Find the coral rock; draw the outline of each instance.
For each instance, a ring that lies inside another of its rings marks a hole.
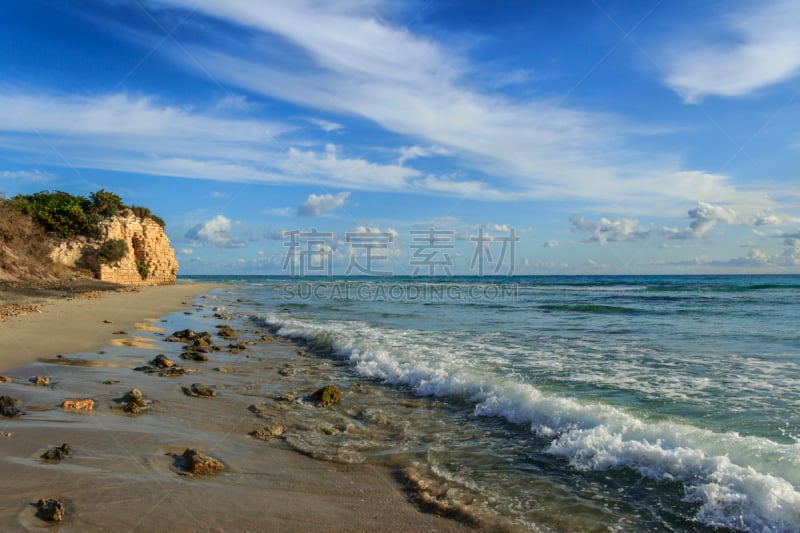
[[[182,456],[186,463],[188,469],[194,474],[205,474],[224,470],[224,466],[222,462],[214,458],[192,449],[187,449],[183,452]]]
[[[85,399],[81,400],[66,400],[62,403],[61,407],[65,410],[74,410],[89,411],[93,411],[95,403],[93,399]]]
[[[336,386],[328,385],[316,391],[310,395],[310,399],[314,402],[315,406],[320,407],[325,407],[339,404],[341,399],[341,391]]]
[[[37,386],[48,386],[50,385],[50,381],[49,377],[41,376],[36,376],[32,378],[31,377],[30,381]]]

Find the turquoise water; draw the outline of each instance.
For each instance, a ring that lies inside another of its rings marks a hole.
[[[232,283],[231,308],[262,321],[277,334],[314,343],[322,353],[346,363],[343,371],[354,379],[366,379],[416,396],[429,397],[443,406],[425,425],[424,469],[472,494],[485,509],[523,528],[551,530],[693,530],[800,531],[800,276],[635,277],[563,277],[341,278],[217,277],[210,279]]]

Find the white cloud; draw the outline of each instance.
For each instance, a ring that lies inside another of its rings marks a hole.
[[[31,171],[18,170],[14,171],[4,171],[0,172],[0,179],[5,179],[14,180],[32,183],[39,183],[51,181],[57,177],[53,173],[45,172],[36,169]],[[2,129],[1,124],[0,129]]]
[[[447,149],[437,146],[431,146],[427,147],[418,145],[413,145],[411,146],[405,146],[400,148],[400,156],[398,159],[398,165],[404,165],[405,161],[417,158],[421,158],[430,157],[436,155],[448,155],[451,153]]]
[[[665,82],[688,102],[697,102],[709,95],[726,96],[740,96],[749,94],[762,88],[794,78],[800,73],[800,33],[797,29],[800,25],[800,4],[793,0],[773,0],[755,3],[747,9],[736,12],[722,20],[724,35],[707,37],[705,42],[676,46],[671,53],[670,67]]]
[[[434,147],[445,147],[462,166],[491,177],[491,184],[473,176],[457,180],[435,176],[414,180],[412,190],[450,196],[498,200],[565,197],[589,199],[600,204],[639,206],[639,212],[652,213],[653,205],[665,206],[664,197],[680,200],[728,202],[741,196],[749,199],[752,193],[741,193],[725,176],[713,183],[715,195],[701,195],[695,182],[705,178],[677,179],[683,171],[703,176],[704,172],[681,169],[678,160],[670,156],[644,157],[624,147],[630,138],[654,133],[613,115],[595,111],[571,109],[542,98],[515,99],[498,93],[482,92],[465,80],[473,67],[440,44],[374,15],[381,5],[351,3],[254,3],[244,0],[232,0],[223,4],[209,0],[159,0],[158,5],[180,6],[285,40],[304,52],[310,60],[299,67],[264,60],[271,55],[253,39],[253,54],[237,56],[206,48],[187,48],[214,76],[230,84],[262,95],[333,112],[358,115],[393,133],[424,140]],[[319,157],[296,151],[290,159],[321,173]],[[429,153],[431,149],[416,145],[401,150],[400,162]],[[378,182],[385,190],[398,190],[409,183],[384,176]],[[198,67],[181,52],[171,57],[191,70]],[[761,208],[770,204],[768,198],[757,198]],[[365,181],[361,178],[345,185],[353,187]],[[336,179],[348,178],[348,172],[340,172]],[[398,172],[387,165],[383,172]]]
[[[331,212],[344,205],[351,194],[350,192],[341,192],[336,194],[325,194],[319,195],[313,194],[309,195],[306,201],[299,206],[297,214],[300,216],[310,216],[314,217]]]
[[[506,224],[495,224],[491,227],[493,227],[494,231],[507,233],[512,229]]]
[[[380,165],[369,162],[363,159],[340,158],[337,153],[337,147],[332,144],[326,144],[324,153],[319,154],[312,151],[304,151],[290,147],[288,157],[278,164],[284,173],[311,181],[322,183],[329,183],[334,180],[337,184],[361,188],[385,190],[402,190],[406,188],[408,179],[419,175],[418,171],[397,165]]]
[[[217,216],[193,227],[186,233],[186,237],[192,241],[200,243],[207,246],[223,248],[241,248],[246,245],[242,240],[235,238],[230,235],[231,227],[231,220],[222,215]]]
[[[696,207],[688,211],[688,216],[690,221],[689,227],[681,230],[676,228],[666,227],[660,229],[661,234],[671,239],[687,239],[702,238],[715,226],[720,222],[730,224],[735,222],[738,214],[732,209],[719,206],[715,206],[705,202],[699,202]]]
[[[768,211],[756,214],[753,218],[753,224],[757,226],[776,225],[781,224],[781,220],[779,217]]]
[[[316,118],[312,118],[308,121],[322,130],[326,132],[332,132],[344,128],[344,126],[340,124],[330,121],[322,119]]]
[[[642,230],[638,229],[639,221],[635,219],[622,217],[604,217],[596,222],[588,220],[574,214],[570,219],[572,231],[580,233],[590,233],[589,237],[583,239],[587,242],[597,242],[604,245],[610,242],[615,242],[630,241],[645,238],[650,234],[650,230]]]
[[[179,250],[179,253],[185,255],[192,255],[193,253],[193,249],[189,248],[183,248]]]
[[[543,244],[543,247],[548,248],[556,248],[560,245],[559,241],[555,240],[551,240],[546,242]]]

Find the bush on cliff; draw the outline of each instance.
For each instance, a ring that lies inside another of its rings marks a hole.
[[[164,228],[165,222],[145,207],[126,206],[118,195],[102,189],[90,194],[89,198],[60,191],[43,191],[29,195],[19,195],[10,200],[35,220],[45,231],[56,234],[61,237],[71,237],[77,235],[96,235],[99,230],[99,223],[102,219],[124,213],[127,209],[142,219],[150,218]]]
[[[128,254],[129,249],[126,241],[121,239],[112,239],[103,243],[97,251],[97,259],[100,264],[107,264],[114,263],[124,258]]]

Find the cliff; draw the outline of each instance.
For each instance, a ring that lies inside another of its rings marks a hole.
[[[99,280],[126,285],[159,285],[175,283],[178,266],[174,251],[162,226],[151,217],[140,217],[127,209],[122,214],[109,217],[99,222],[97,237],[80,236],[61,241],[53,250],[50,256],[54,263],[73,268],[90,268]],[[125,243],[123,257],[106,259],[102,255],[102,244],[119,240]]]

